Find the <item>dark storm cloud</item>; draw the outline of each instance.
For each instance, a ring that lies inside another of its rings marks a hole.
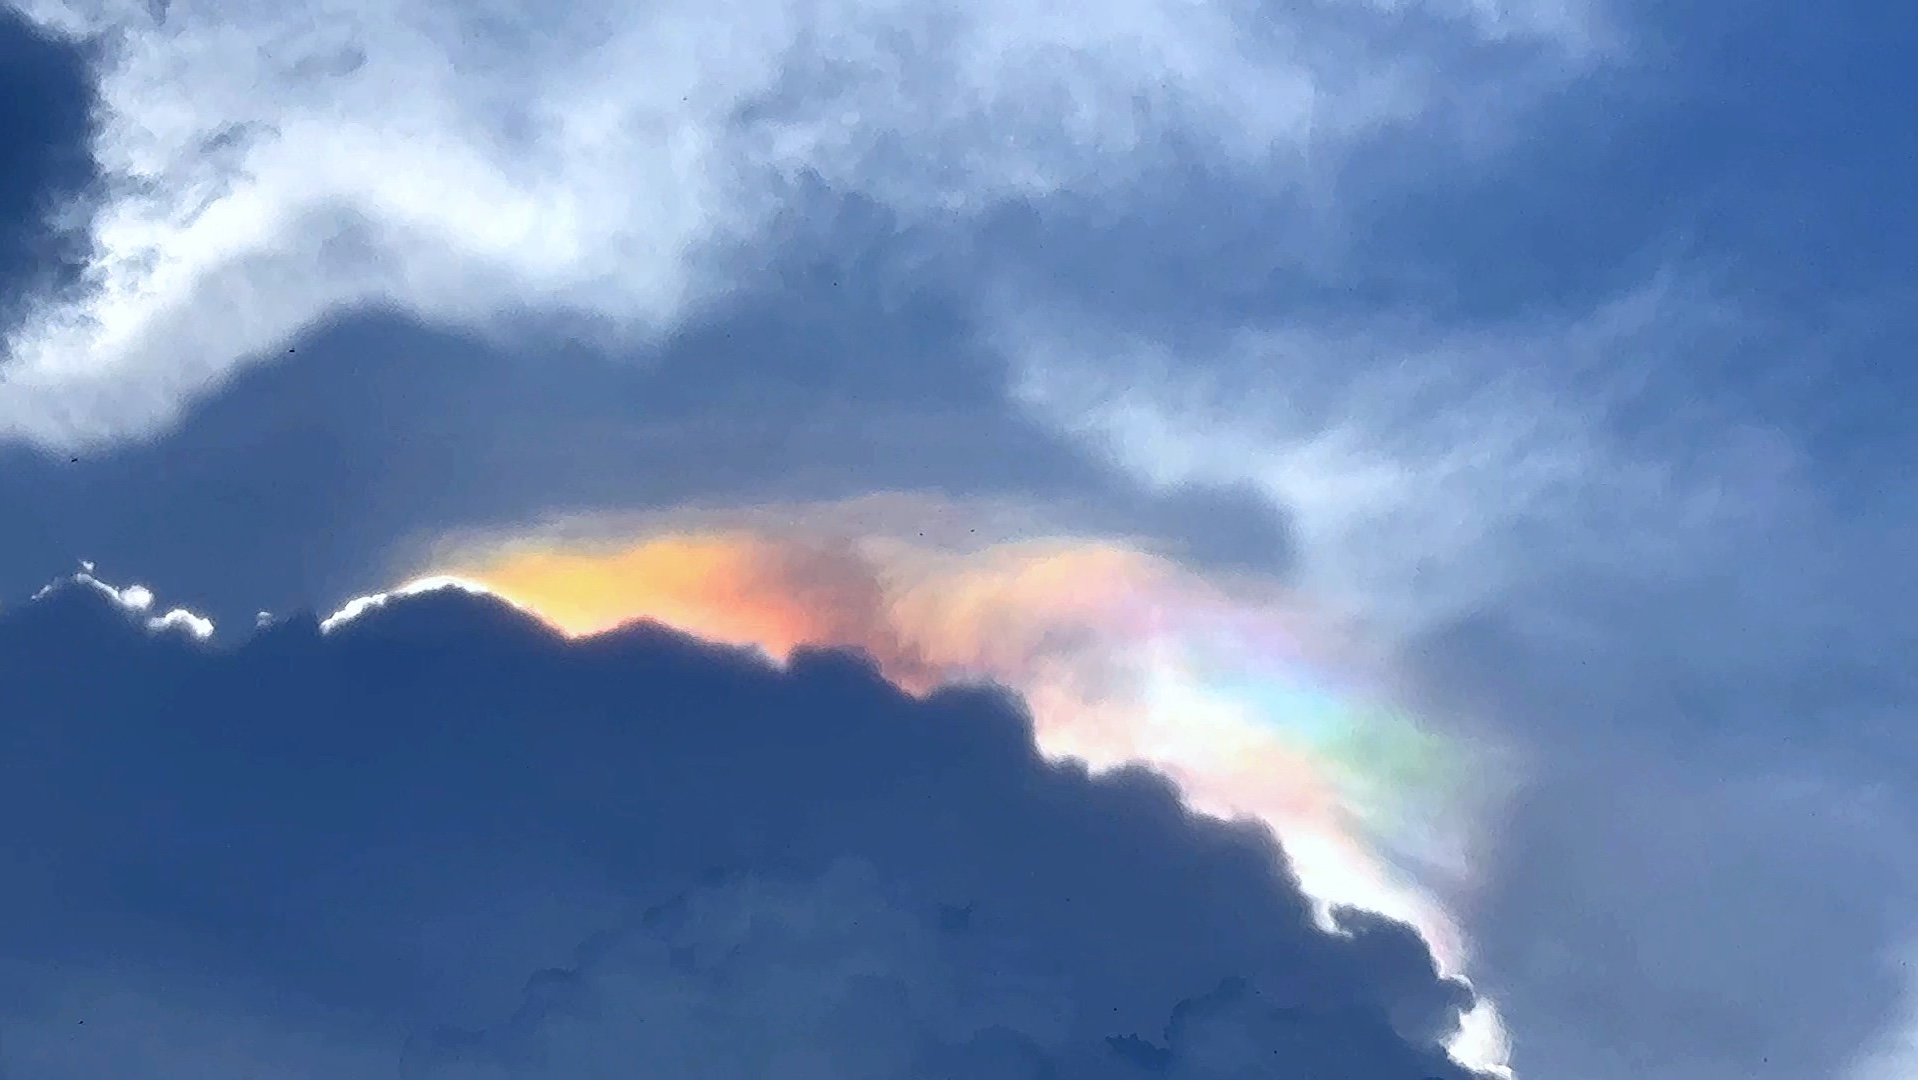
[[[306,1075],[298,1016],[327,1014],[338,1031],[413,1032],[409,1062],[425,1070],[502,1059],[528,1076],[586,1076],[650,1045],[692,1069],[785,1060],[867,1077],[920,1075],[924,1062],[970,1062],[997,1075],[1224,1077],[1306,1065],[1379,1080],[1467,1076],[1436,1048],[1472,995],[1439,977],[1415,932],[1376,918],[1349,914],[1344,935],[1321,932],[1268,833],[1190,818],[1166,783],[1138,771],[1101,778],[1039,760],[1016,702],[978,690],[910,700],[851,655],[807,652],[785,670],[651,628],[568,645],[500,604],[454,592],[397,600],[323,636],[311,619],[283,622],[230,652],[147,631],[95,588],[70,585],[0,618],[0,684],[9,687],[0,796],[7,820],[1,953],[20,974],[0,1021],[12,1076],[78,1077],[112,1051],[142,1075],[223,1075],[211,1037],[257,1046],[255,1075]],[[147,1011],[175,1010],[167,1031],[136,1029]],[[221,987],[258,986],[246,999],[206,1005]],[[77,996],[102,1010],[90,1018],[60,1004]],[[90,999],[68,983],[106,980]]]

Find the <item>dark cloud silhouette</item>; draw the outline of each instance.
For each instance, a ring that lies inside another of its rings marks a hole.
[[[1019,703],[987,689],[907,697],[854,654],[804,651],[785,669],[649,625],[570,644],[499,602],[451,590],[394,601],[324,634],[311,617],[276,623],[232,650],[149,629],[100,590],[79,582],[0,616],[0,684],[10,689],[0,736],[0,813],[14,824],[1,840],[0,961],[22,972],[0,1007],[0,1034],[14,1077],[78,1076],[105,1060],[151,1075],[223,1076],[211,1040],[252,1047],[248,1075],[317,1075],[315,1028],[295,1018],[322,1013],[418,1076],[586,1076],[633,1062],[797,1076],[1238,1076],[1322,1074],[1405,1080],[1470,1077],[1439,1050],[1472,994],[1437,975],[1425,944],[1405,926],[1345,911],[1340,934],[1321,931],[1268,831],[1189,816],[1167,783],[1139,770],[1102,777],[1038,759]],[[172,1009],[164,1038],[131,1006],[151,986],[169,987],[148,1010]],[[260,987],[217,1008],[193,1004],[229,987]],[[72,990],[84,975],[113,992]]]

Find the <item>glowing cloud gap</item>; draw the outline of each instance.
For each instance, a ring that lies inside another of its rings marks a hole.
[[[1282,836],[1304,888],[1323,905],[1356,905],[1419,927],[1446,973],[1458,975],[1467,964],[1467,944],[1439,896],[1470,888],[1474,827],[1494,795],[1482,781],[1487,763],[1393,704],[1381,673],[1302,599],[1259,580],[1211,582],[1162,557],[1119,543],[1074,540],[987,543],[969,548],[887,536],[833,538],[793,529],[680,526],[616,547],[548,542],[470,549],[399,592],[454,586],[491,592],[569,635],[587,636],[648,619],[715,642],[760,648],[776,663],[804,644],[861,647],[898,684],[920,694],[945,683],[994,682],[1020,693],[1030,705],[1041,749],[1100,769],[1144,762],[1175,779],[1197,811],[1265,821]],[[1502,1071],[1508,1054],[1502,1026],[1488,1001],[1469,1020],[1451,1050],[1466,1064]],[[382,598],[356,600],[325,623],[336,628]]]

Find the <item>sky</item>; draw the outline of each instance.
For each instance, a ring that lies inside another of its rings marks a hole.
[[[1917,136],[1902,117],[1918,20],[1893,5],[1519,0],[1136,0],[938,5],[915,1],[0,0],[0,723],[9,820],[0,1076],[597,1077],[640,1057],[698,1076],[1116,1075],[1898,1080],[1918,1073],[1918,781],[1913,376]]]

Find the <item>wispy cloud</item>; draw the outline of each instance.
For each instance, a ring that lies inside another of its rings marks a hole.
[[[1799,451],[1726,407],[1702,405],[1671,377],[1681,364],[1735,353],[1746,333],[1711,294],[1661,278],[1596,310],[1505,325],[1447,326],[1400,314],[1358,322],[1308,314],[1170,339],[1082,318],[1062,323],[1055,310],[1007,312],[1001,342],[1015,364],[1017,398],[1154,486],[1199,482],[1252,484],[1292,512],[1300,538],[1301,562],[1313,585],[1379,617],[1411,625],[1452,618],[1551,580],[1568,570],[1674,569],[1756,522],[1771,520],[1797,496]]]
[[[990,3],[958,10],[923,2],[580,4],[157,4],[32,0],[17,5],[40,24],[100,43],[97,160],[104,176],[87,297],[42,306],[13,337],[0,396],[0,433],[49,445],[75,445],[151,431],[170,422],[184,403],[316,321],[351,305],[390,304],[427,320],[496,330],[522,312],[574,312],[611,341],[654,333],[735,282],[715,256],[762,239],[809,184],[872,198],[910,217],[943,219],[1059,192],[1108,196],[1177,152],[1288,184],[1310,180],[1317,162],[1379,125],[1414,120],[1457,96],[1459,86],[1509,77],[1456,70],[1460,46],[1546,51],[1556,58],[1591,58],[1602,40],[1594,13],[1562,3],[1297,6],[1133,0],[1116,5]]]

